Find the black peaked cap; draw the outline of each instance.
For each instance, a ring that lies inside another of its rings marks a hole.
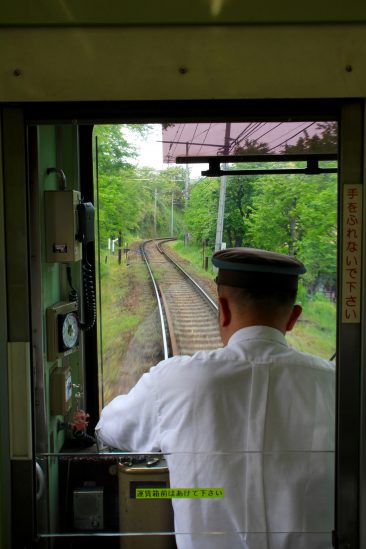
[[[306,269],[302,262],[292,257],[281,254],[275,252],[251,248],[238,247],[234,248],[228,248],[217,252],[213,255],[212,262],[219,270],[217,281],[220,284],[238,287],[251,287],[255,286],[259,288],[268,284],[274,288],[282,288],[297,287],[298,276],[305,273]]]

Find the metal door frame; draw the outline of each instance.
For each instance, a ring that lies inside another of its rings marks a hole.
[[[20,194],[16,199],[21,201],[22,215],[21,222],[27,227],[27,214],[24,206],[27,199],[26,156],[23,150],[11,151],[11,142],[24,143],[25,128],[28,123],[44,123],[67,122],[80,124],[124,122],[146,122],[207,120],[246,119],[273,120],[291,114],[293,119],[308,117],[315,120],[339,120],[339,191],[338,288],[342,287],[342,207],[342,186],[347,183],[363,184],[365,147],[364,142],[364,100],[284,100],[172,101],[105,103],[20,104],[14,107],[4,106],[3,144],[4,178],[5,193],[16,193],[12,186],[16,180]],[[366,425],[365,338],[363,329],[366,319],[366,297],[361,294],[361,322],[357,324],[346,324],[341,322],[341,307],[338,307],[337,346],[337,436],[336,463],[335,545],[341,549],[361,547],[366,545],[366,527],[360,517],[366,509]],[[7,288],[6,296],[8,303],[7,323],[8,329],[8,340],[20,341],[29,340],[29,301],[22,303],[26,310],[20,325],[11,304],[18,299]],[[13,509],[24,507],[24,485],[29,498],[33,497],[33,473],[27,468],[27,482],[16,474],[13,494],[14,502]],[[14,266],[14,253],[7,247],[7,281],[11,276],[11,270]],[[365,287],[366,275],[365,254],[362,256],[362,286]],[[23,239],[24,253],[28,250],[27,231]],[[363,222],[363,249],[366,249],[365,226]],[[23,262],[22,272],[25,281],[28,276]],[[33,517],[23,525],[33,523]],[[10,222],[6,216],[6,230]],[[22,527],[18,521],[16,530]]]
[[[362,402],[365,398],[361,393],[361,379],[364,368],[364,347],[365,299],[361,288],[361,318],[359,323],[346,323],[342,321],[342,297],[341,292],[343,279],[345,275],[343,263],[343,224],[347,222],[342,217],[343,205],[343,186],[347,184],[361,185],[364,204],[365,195],[363,182],[364,150],[364,101],[360,100],[342,107],[339,129],[339,186],[338,201],[339,205],[338,242],[338,292],[337,333],[337,401],[336,442],[336,497],[334,546],[340,549],[362,547],[360,527],[361,478],[360,459],[360,431],[363,421],[361,416]],[[364,287],[365,273],[365,254],[362,255],[361,280]],[[363,223],[363,251],[366,243],[364,233],[365,223]]]

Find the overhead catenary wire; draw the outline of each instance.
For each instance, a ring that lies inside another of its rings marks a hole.
[[[292,135],[291,136],[280,143],[276,145],[269,149],[268,148],[268,152],[272,152],[271,151],[280,147],[298,135],[302,133],[315,124],[317,122],[313,122],[309,124],[304,128],[303,128],[296,133]],[[288,133],[290,132],[285,132]],[[285,135],[287,134],[282,134]]]
[[[177,142],[181,141],[182,137],[182,136],[184,133],[184,132],[186,125],[187,124],[183,123],[182,126],[179,136],[177,139]],[[177,143],[175,148],[176,149],[177,147]]]
[[[173,145],[173,144],[176,140],[179,130],[181,124],[178,125],[178,126],[174,137],[170,144],[169,148],[169,152],[170,151]]]
[[[253,123],[251,123],[245,127],[231,142],[229,147],[229,151],[231,151],[233,148],[247,137],[247,134],[249,130]]]
[[[197,122],[196,127],[194,131],[194,134],[193,134],[191,142],[194,142],[195,136],[198,128],[199,122],[198,124]]]
[[[291,127],[276,137],[269,141],[268,145],[270,145],[274,143],[283,139],[283,137],[294,132],[296,133],[301,127],[301,131],[304,131],[304,126],[305,126],[310,122],[306,121],[304,123],[304,121],[295,125],[295,126],[291,123],[290,122]],[[277,127],[281,125],[288,124],[287,122],[280,122],[275,128],[271,128],[270,131],[274,131]],[[291,136],[289,139],[293,138]]]
[[[264,123],[255,123],[252,128],[247,127],[247,132],[242,132],[241,141],[245,140],[243,139],[248,139],[254,133],[259,130],[262,125],[264,125]],[[231,151],[233,149],[234,143],[233,141],[230,145],[229,151]]]
[[[279,127],[284,122],[279,122],[279,123],[275,125],[275,127],[269,129],[265,132],[256,138],[256,141],[258,141],[263,137],[272,131],[273,131]]]
[[[202,149],[203,145],[204,145],[208,135],[208,133],[210,130],[212,126],[212,123],[210,123],[209,128],[208,128],[205,136],[202,143],[197,155],[199,156],[200,153]]]
[[[209,123],[209,129],[212,129],[222,123]],[[204,133],[208,131],[209,130],[205,129],[196,136],[197,138],[204,134]]]
[[[173,157],[174,157],[179,141],[180,143],[181,137],[182,135],[186,125],[185,123],[180,123],[177,131],[171,147],[171,153]],[[179,136],[178,135],[179,132]]]
[[[254,122],[246,123],[244,128],[242,123],[233,123],[235,136],[235,130],[243,128],[235,138],[229,140],[228,148],[229,152],[234,151],[238,146],[242,145],[243,141],[250,138],[260,145],[267,147],[267,153],[280,148],[317,123],[315,122],[303,121],[299,123],[285,122]],[[207,123],[206,128],[199,133],[199,129],[203,124],[198,123],[192,124],[182,124],[178,126],[172,141],[162,140],[163,143],[170,143],[168,156],[168,161],[172,161],[177,154],[179,145],[186,145],[186,151],[182,156],[188,156],[188,147],[196,146],[198,150],[193,157],[199,157],[205,147],[217,148],[216,156],[220,157],[223,146],[222,143],[211,143],[209,137],[213,137],[211,129],[223,123]],[[261,142],[264,136],[274,134],[273,139],[269,139],[268,142]],[[290,128],[276,136],[276,132],[282,125],[284,130],[290,126]],[[183,138],[188,129],[191,136],[188,141]],[[201,143],[199,138],[204,135]]]

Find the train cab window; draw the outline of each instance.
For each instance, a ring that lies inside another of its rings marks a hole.
[[[218,325],[217,270],[210,259],[215,251],[233,247],[244,247],[269,250],[300,259],[306,266],[306,273],[300,277],[297,299],[304,311],[287,338],[289,349],[322,357],[320,381],[309,381],[299,365],[299,377],[276,373],[275,365],[270,376],[252,380],[251,389],[258,392],[256,401],[242,388],[247,415],[267,416],[264,424],[247,433],[247,449],[233,447],[227,435],[222,434],[226,447],[212,450],[212,441],[197,450],[189,439],[180,442],[166,459],[173,473],[172,484],[182,488],[216,488],[215,504],[202,500],[200,504],[181,503],[187,522],[176,519],[177,540],[191,540],[192,529],[202,535],[200,521],[208,505],[218,506],[204,527],[211,547],[224,546],[212,533],[218,530],[234,545],[245,536],[251,548],[274,542],[278,545],[304,543],[308,547],[330,542],[333,525],[334,429],[334,366],[336,339],[337,167],[337,125],[333,122],[304,121],[295,123],[172,123],[164,124],[96,126],[94,131],[97,172],[95,180],[98,215],[98,249],[100,404],[102,409],[118,395],[127,395],[149,368],[170,357],[182,355],[189,357],[203,350],[215,352],[223,346]],[[233,396],[226,395],[224,407],[236,425],[241,411],[235,411],[235,390],[232,386]],[[306,355],[294,353],[290,369],[303,361],[307,369],[317,368]],[[235,487],[228,482],[227,468],[237,470],[242,481]],[[209,406],[195,404],[196,413],[218,419]],[[225,490],[228,498],[228,524],[220,513]],[[191,478],[191,462],[208,473]],[[190,521],[190,505],[196,506],[197,525]],[[252,511],[244,509],[243,498],[256,502]],[[133,480],[121,472],[120,481],[131,487]],[[286,417],[286,432],[273,434]],[[149,496],[151,486],[146,482],[140,489]],[[313,422],[324,425],[323,435],[319,434]],[[159,520],[166,520],[168,510],[160,510]],[[307,411],[312,416],[310,421],[298,419]],[[279,405],[275,393],[286,390]],[[140,522],[139,529],[148,531],[152,526]],[[172,531],[171,522],[160,527]],[[302,424],[300,438],[295,424]],[[265,478],[266,493],[259,485]]]
[[[306,548],[330,547],[334,520],[334,378],[336,341],[337,255],[337,161],[338,125],[333,120],[169,122],[94,124],[87,160],[94,167],[92,203],[86,199],[55,162],[62,157],[70,173],[77,163],[68,150],[80,137],[75,126],[39,126],[33,136],[34,148],[38,146],[37,169],[46,178],[32,187],[33,201],[39,200],[45,219],[45,258],[42,267],[47,333],[47,377],[49,426],[44,429],[44,417],[37,408],[37,525],[39,537],[62,538],[59,547],[73,547],[73,538],[91,537],[95,547],[196,548],[249,547]],[[230,248],[270,251],[295,264],[297,270],[271,272],[271,279],[251,276],[252,288],[230,286],[229,294],[218,294],[217,267],[212,260],[213,254]],[[100,408],[87,431],[88,376],[99,381],[91,388]],[[269,306],[289,316],[281,327],[262,321]],[[227,319],[235,316],[245,317],[249,308],[257,320],[226,332]],[[88,369],[88,345],[90,340],[98,351],[98,373],[93,377]],[[294,291],[274,283],[283,273],[293,281],[300,274],[296,299]],[[63,156],[49,145],[68,144]],[[357,264],[358,256],[354,250],[348,257]],[[353,315],[353,303],[349,301],[346,312]],[[352,198],[349,207],[357,210],[357,200]],[[47,496],[41,493],[46,482]]]
[[[288,333],[288,343],[298,350],[312,353],[326,359],[334,359],[336,339],[337,178],[336,173],[337,131],[336,122],[301,122],[205,123],[96,126],[94,131],[97,160],[96,195],[98,199],[98,235],[100,387],[100,405],[105,405],[114,397],[128,392],[146,370],[168,356],[179,354],[191,355],[198,350],[221,347],[217,324],[217,290],[214,281],[216,271],[211,261],[212,252],[225,247],[243,246],[274,251],[300,258],[308,271],[301,278],[297,298],[304,309],[295,329]],[[204,292],[198,295],[187,275],[191,276]],[[182,276],[173,260],[187,272]]]

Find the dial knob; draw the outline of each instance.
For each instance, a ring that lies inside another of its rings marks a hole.
[[[78,340],[79,332],[78,320],[76,315],[73,311],[63,316],[61,330],[61,343],[65,349],[69,349],[73,348],[76,344]]]

